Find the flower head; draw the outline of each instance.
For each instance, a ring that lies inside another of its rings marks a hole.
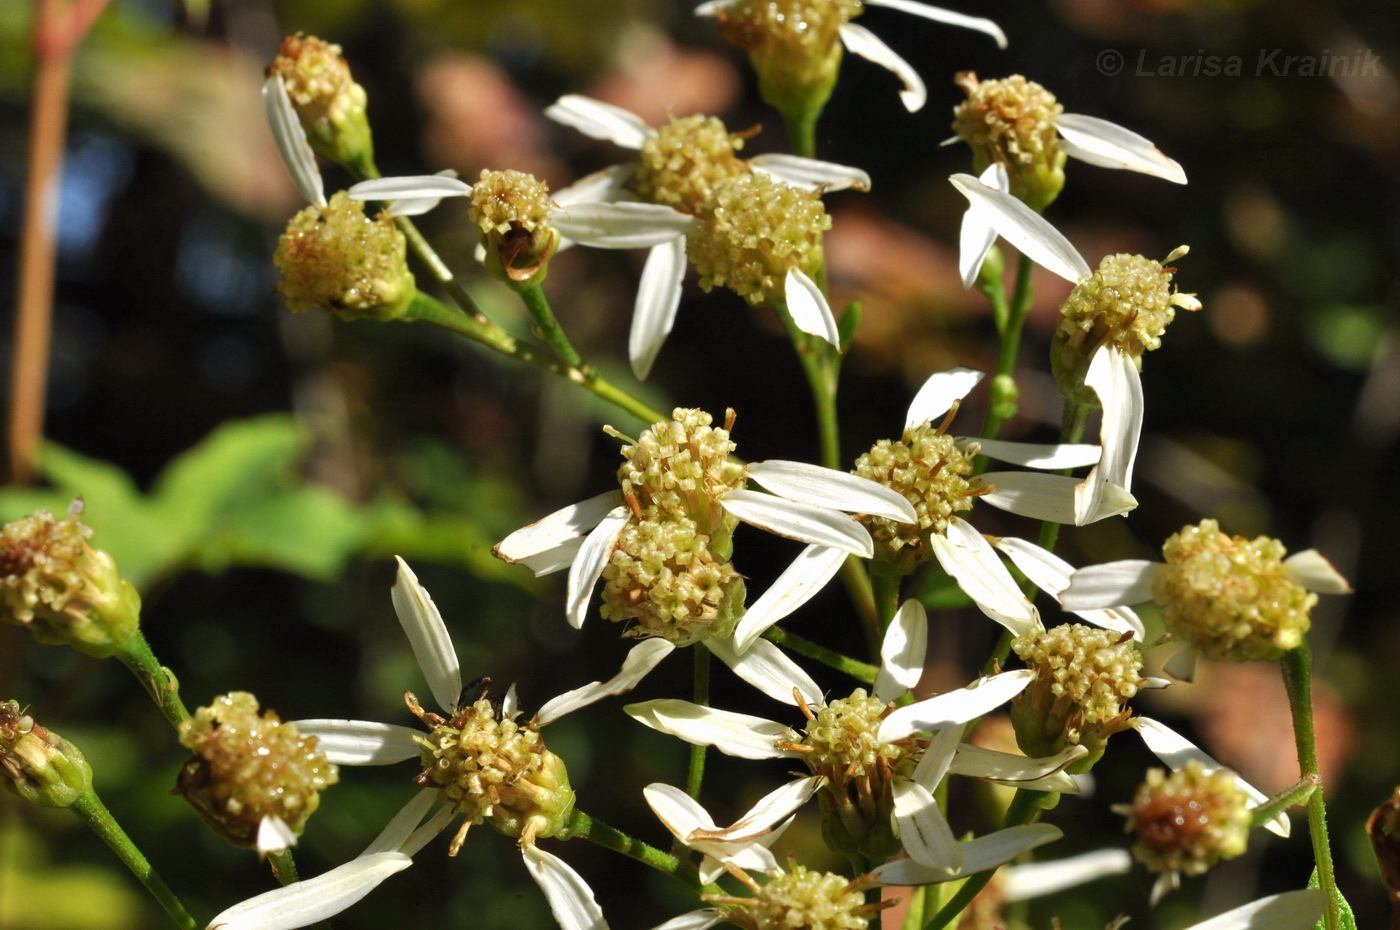
[[[672,115],[668,123],[648,134],[641,146],[635,178],[638,196],[647,202],[665,204],[689,215],[696,215],[721,182],[751,171],[748,164],[736,154],[745,144],[742,136],[731,134],[718,118],[697,115],[681,118]]]
[[[8,790],[33,803],[48,807],[69,807],[92,789],[92,773],[90,767],[77,747],[56,733],[40,725],[14,701],[0,702],[0,780]]]
[[[278,55],[268,67],[268,76],[281,78],[313,150],[330,160],[349,167],[359,167],[370,163],[373,158],[372,136],[366,113],[367,96],[363,87],[354,81],[339,45],[326,43],[315,37],[299,33],[283,40]]]
[[[530,175],[516,171],[483,171],[471,191],[469,217],[480,229],[489,269],[510,281],[519,282],[533,280],[558,248],[560,235],[549,226],[549,215],[552,208],[547,185]]]

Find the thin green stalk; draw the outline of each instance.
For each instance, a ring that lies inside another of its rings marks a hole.
[[[703,886],[693,866],[599,821],[575,808],[569,828],[569,838],[582,838],[603,847],[622,854],[651,867],[681,882],[693,890],[722,893],[718,886]]]
[[[957,892],[924,926],[923,930],[939,930],[951,923],[989,882],[996,870],[990,869],[969,877]],[[1008,808],[1003,821],[1003,829],[1032,822],[1040,810],[1039,803],[1046,793],[1019,788]]]
[[[290,849],[283,849],[268,853],[267,860],[275,878],[281,885],[285,886],[296,882],[300,880],[293,853]]]
[[[565,363],[574,369],[586,370],[586,366],[582,358],[573,346],[557,320],[540,284],[532,283],[515,289],[535,322],[536,332],[548,343]]]
[[[178,681],[170,670],[159,663],[142,633],[138,629],[125,645],[124,649],[116,655],[134,674],[171,725],[178,730],[182,722],[191,717],[178,692]]]
[[[1316,776],[1306,776],[1298,782],[1251,810],[1252,826],[1259,827],[1293,806],[1306,803],[1319,786],[1321,780]]]
[[[1033,298],[1031,275],[1034,263],[1022,253],[1019,260],[1014,291],[1002,331],[997,371],[992,383],[992,397],[982,435],[986,439],[996,438],[1002,424],[1016,414],[1017,406],[1017,391],[1013,377],[1023,329]],[[986,466],[980,463],[979,472]]]
[[[407,312],[406,318],[433,324],[464,336],[502,354],[557,375],[588,390],[648,424],[670,420],[668,416],[650,407],[604,379],[593,369],[572,367],[519,341],[493,323],[479,319],[419,292]]]
[[[1320,780],[1314,728],[1311,677],[1311,652],[1306,637],[1299,646],[1285,654],[1281,661],[1281,669],[1291,708],[1300,770],[1304,778],[1318,778],[1317,785],[1308,800],[1308,820],[1319,884],[1328,900],[1322,921],[1326,930],[1340,930],[1342,909],[1340,892],[1337,886],[1327,830],[1323,789]]]
[[[700,642],[691,647],[694,655],[694,671],[693,700],[696,705],[708,708],[710,699],[711,655],[709,650]],[[695,744],[691,747],[687,787],[687,792],[692,798],[699,799],[704,774],[707,746],[703,744]]]
[[[881,570],[885,566],[877,566],[876,570],[869,572],[879,619],[882,638],[884,632],[889,626],[898,610],[900,602],[900,588],[904,574]],[[878,656],[878,650],[873,654]]]
[[[879,655],[882,633],[878,610],[875,602],[872,584],[868,572],[859,557],[851,555],[842,563],[841,570],[843,583],[861,621],[867,640],[867,645],[872,656]]]
[[[188,913],[182,903],[161,878],[138,848],[134,844],[93,791],[80,795],[70,808],[102,839],[141,882],[176,924],[185,930],[195,930],[197,923]]]
[[[778,627],[771,627],[762,636],[779,645],[785,646],[793,651],[844,673],[866,684],[873,684],[878,673],[877,667],[848,657],[842,654]]]
[[[816,126],[826,102],[824,97],[817,106],[802,106],[781,110],[793,154],[807,158],[816,158]]]

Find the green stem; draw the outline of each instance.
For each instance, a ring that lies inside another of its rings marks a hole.
[[[710,699],[710,673],[711,669],[710,652],[702,643],[697,643],[692,648],[694,655],[694,704],[708,708]],[[707,746],[703,744],[695,744],[691,746],[687,788],[687,792],[692,798],[699,799],[705,768]]]
[[[778,627],[772,627],[763,633],[763,637],[779,645],[785,646],[793,651],[844,673],[866,684],[873,684],[878,673],[877,667],[848,657],[842,654]]]
[[[171,725],[178,730],[182,722],[191,716],[178,694],[178,682],[172,672],[160,664],[142,633],[138,629],[117,656],[134,674]]]
[[[992,383],[992,397],[982,435],[986,439],[996,438],[1002,424],[1016,414],[1017,406],[1017,389],[1013,378],[1022,332],[1033,298],[1031,275],[1034,263],[1023,254],[1019,257],[1014,293],[1002,329],[997,371]],[[979,462],[979,472],[986,466]]]
[[[408,310],[405,318],[434,324],[468,338],[502,354],[557,375],[588,390],[648,424],[669,420],[668,416],[650,407],[604,379],[594,369],[573,367],[517,340],[495,324],[469,315],[419,292]]]
[[[141,882],[177,925],[186,930],[194,930],[198,926],[177,896],[168,887],[141,852],[122,829],[93,791],[82,793],[70,808],[102,839]]]
[[[525,305],[535,322],[537,332],[554,350],[565,363],[572,368],[586,371],[586,366],[582,358],[573,346],[555,317],[541,286],[537,282],[523,286],[517,287],[516,291]]]
[[[900,573],[883,570],[885,566],[881,565],[869,573],[879,618],[882,643],[884,632],[889,626],[898,610],[900,602],[900,586],[905,573]],[[878,645],[874,655],[879,656]]]
[[[1299,765],[1304,778],[1317,778],[1317,784],[1308,800],[1308,820],[1319,884],[1328,899],[1323,918],[1323,926],[1328,930],[1338,930],[1341,926],[1341,898],[1336,881],[1327,830],[1324,798],[1319,772],[1313,717],[1310,646],[1305,638],[1299,646],[1285,654],[1281,662],[1282,673],[1292,712]]]
[[[1321,780],[1316,776],[1306,776],[1298,782],[1251,810],[1252,827],[1260,827],[1279,814],[1293,806],[1305,803],[1317,789]]]
[[[293,853],[288,848],[268,853],[267,860],[275,878],[281,885],[285,886],[296,882],[300,880]]]
[[[818,106],[800,106],[781,110],[793,154],[807,158],[816,158],[816,126],[824,108],[825,97]]]
[[[923,930],[940,930],[955,919],[990,881],[997,869],[991,869],[970,876],[958,891],[924,926]],[[1016,794],[1008,808],[1003,821],[1003,829],[1032,822],[1040,809],[1040,801],[1047,793],[1018,788]]]
[[[569,827],[569,838],[581,838],[613,851],[618,852],[655,869],[681,882],[693,890],[721,892],[716,886],[703,886],[693,866],[595,819],[575,808]]]
[[[848,594],[859,616],[866,635],[868,647],[872,656],[878,656],[882,637],[881,624],[870,578],[861,559],[851,554],[841,566],[842,579]]]

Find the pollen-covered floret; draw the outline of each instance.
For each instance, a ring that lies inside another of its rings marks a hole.
[[[642,146],[636,177],[637,193],[646,201],[670,206],[683,213],[695,215],[721,181],[750,171],[747,165],[736,153],[743,145],[743,138],[729,133],[718,118],[695,115],[684,118],[671,117],[668,124],[659,128]]]
[[[924,424],[906,432],[900,440],[882,440],[857,459],[854,473],[897,491],[913,506],[919,518],[918,524],[898,523],[887,518],[865,516],[860,518],[875,540],[877,558],[899,564],[912,564],[927,558],[929,536],[945,532],[950,518],[959,512],[971,509],[974,495],[968,480],[979,447],[973,443],[961,448],[941,427]]]
[[[1012,194],[1037,209],[1042,209],[1056,197],[1064,183],[1063,168],[1067,155],[1059,145],[1055,120],[1064,110],[1054,96],[1042,86],[1017,74],[1006,78],[979,81],[974,73],[962,72],[955,79],[968,95],[968,99],[955,107],[953,129],[973,149],[975,173],[980,173],[993,163],[1000,163],[1008,170]]]
[[[1238,786],[1235,774],[1223,768],[1209,773],[1199,761],[1193,759],[1178,771],[1169,774],[1160,769],[1149,770],[1145,783],[1140,786],[1131,805],[1117,808],[1128,816],[1127,832],[1136,832],[1139,838],[1132,851],[1135,857],[1152,871],[1192,876],[1202,874],[1223,859],[1233,858],[1245,852],[1252,816],[1248,808],[1248,798]]]
[[[716,12],[722,36],[729,42],[749,52],[751,61],[759,77],[761,94],[767,102],[785,112],[821,106],[829,97],[837,76],[842,55],[840,28],[864,10],[862,0],[741,0]]]
[[[362,162],[372,155],[371,135],[366,116],[367,95],[362,86],[354,81],[340,46],[301,33],[284,39],[279,49],[279,54],[269,66],[268,73],[280,76],[311,144],[317,152],[339,163],[348,164]]]
[[[833,873],[815,871],[794,863],[787,871],[773,875],[754,895],[754,902],[747,908],[754,930],[865,930],[869,925],[862,883]]]
[[[728,410],[725,427],[712,427],[713,417],[704,410],[677,408],[672,411],[673,421],[657,423],[642,433],[636,442],[623,447],[621,451],[625,461],[616,472],[624,495],[635,499],[646,516],[687,517],[695,522],[698,531],[710,535],[732,532],[734,521],[724,513],[718,501],[727,491],[745,488],[747,481],[745,467],[728,459],[737,446],[729,437],[735,414]]]
[[[367,217],[361,201],[351,199],[345,192],[336,193],[325,208],[308,207],[292,218],[272,258],[284,277],[278,286],[291,310],[301,311],[319,307],[349,320],[363,318],[385,321],[400,317],[416,294],[414,278],[407,265],[405,238],[388,216]]]
[[[881,771],[890,772],[909,757],[912,744],[905,741],[881,743],[877,737],[880,722],[889,707],[887,703],[858,688],[848,698],[838,699],[821,708],[806,725],[802,745],[808,750],[803,758],[816,773],[840,772],[842,778],[857,779],[876,777]]]
[[[701,222],[687,237],[688,254],[701,276],[700,285],[706,292],[718,286],[729,288],[755,306],[785,301],[787,272],[797,269],[810,277],[816,275],[823,262],[822,235],[832,225],[818,192],[801,190],[758,173],[746,173],[720,182],[697,214]]]
[[[319,806],[320,792],[338,781],[338,767],[326,759],[315,736],[302,736],[294,723],[283,723],[271,709],[259,715],[257,698],[247,692],[233,692],[220,697],[181,724],[179,742],[195,754],[181,769],[176,788],[215,830],[235,845],[252,846],[257,838],[259,825],[265,816],[279,816],[295,833],[300,833],[306,820]]]
[[[483,233],[503,234],[517,228],[532,232],[547,222],[550,206],[548,186],[531,175],[515,170],[495,171],[483,170],[472,190],[469,214],[471,220],[479,226]]]
[[[1168,539],[1162,548],[1166,562],[1152,585],[1152,596],[1164,609],[1164,622],[1174,637],[1189,642],[1209,657],[1217,659],[1272,660],[1299,645],[1310,626],[1309,612],[1318,597],[1293,581],[1282,564],[1286,549],[1278,540],[1262,536],[1251,541],[1219,532],[1217,520],[1207,519],[1195,526],[1186,527]]]

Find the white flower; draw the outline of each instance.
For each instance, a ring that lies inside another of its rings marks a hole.
[[[673,325],[687,263],[685,235],[652,247],[645,265],[634,308],[633,320],[629,340],[629,356],[635,375],[644,380]],[[546,116],[596,139],[606,140],[630,150],[639,150],[658,133],[639,117],[622,108],[580,95],[565,95],[545,110]],[[786,154],[765,154],[744,161],[749,168],[792,186],[806,190],[834,191],[849,188],[868,191],[871,181],[868,174],[860,169]],[[793,269],[785,281],[788,309],[800,329],[838,346],[839,342],[834,316],[820,288],[801,270]],[[614,186],[601,196],[621,196],[621,188]],[[630,169],[622,166],[612,179],[625,178]]]
[[[906,85],[900,93],[902,102],[910,112],[918,111],[926,104],[927,94],[924,83],[912,66],[867,28],[845,21],[839,28],[839,35],[842,43],[847,50],[885,68],[897,76]],[[910,0],[865,0],[866,5],[887,7],[942,23],[978,31],[992,37],[1000,48],[1005,49],[1008,43],[1005,35],[999,26],[991,20],[967,15]],[[701,16],[715,16],[721,11],[733,6],[741,0],[712,0],[696,8],[695,14]]]

